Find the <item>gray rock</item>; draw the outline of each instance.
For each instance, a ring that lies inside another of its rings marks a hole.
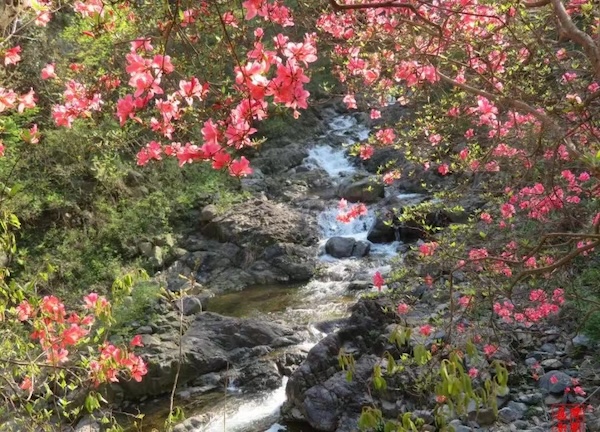
[[[210,204],[202,208],[200,215],[200,221],[203,222],[209,222],[213,220],[214,218],[218,216],[218,209],[215,205],[211,204]]]
[[[281,384],[282,380],[282,376],[275,362],[271,360],[260,360],[250,364],[240,371],[240,373],[236,379],[236,385],[245,389],[249,392],[257,392],[267,390],[272,390],[278,388]]]
[[[97,421],[93,419],[89,416],[85,416],[83,419],[78,422],[75,428],[74,432],[101,432],[101,425]]]
[[[560,360],[556,359],[546,359],[541,362],[541,366],[546,370],[555,370],[562,369],[564,365],[563,364]]]
[[[556,345],[551,343],[544,343],[540,348],[540,350],[548,353],[551,354],[551,355],[556,353],[557,351]]]
[[[178,248],[174,248],[171,252],[172,256],[176,259],[180,258],[186,255],[189,252],[185,249],[181,248],[177,247]]]
[[[177,309],[187,316],[202,312],[204,309],[203,305],[200,299],[196,296],[185,296],[180,299],[175,300],[174,303]]]
[[[499,420],[505,423],[512,423],[517,420],[523,417],[523,412],[521,412],[508,406],[503,408],[498,411],[498,416]]]
[[[270,201],[264,201],[255,199],[232,207],[227,213],[213,220],[203,228],[203,233],[208,237],[223,243],[228,242],[240,246],[244,245],[262,248],[278,243],[289,243],[307,246],[317,244],[317,227],[314,220],[284,204],[277,204]]]
[[[427,227],[440,228],[448,226],[450,221],[444,211],[432,211],[425,216],[425,224],[414,220],[401,221],[399,217],[404,211],[405,208],[396,209],[392,208],[384,209],[378,217],[372,227],[370,227],[367,240],[373,243],[385,243],[399,240],[406,243],[413,242],[426,237],[428,233]]]
[[[306,149],[299,145],[289,145],[282,148],[273,148],[261,152],[260,156],[253,160],[253,165],[259,168],[262,173],[269,175],[280,173],[282,173],[290,169],[301,165],[304,160],[308,155],[308,153]]]
[[[326,253],[334,257],[338,258],[351,257],[356,243],[355,238],[341,237],[333,237],[327,240],[325,247]]]
[[[148,334],[149,335],[153,333],[153,330],[151,326],[142,326],[137,329],[136,333],[142,335]]]
[[[577,334],[572,340],[573,346],[576,347],[580,347],[584,348],[589,349],[593,348],[595,345],[593,341],[587,336],[583,334]]]
[[[278,345],[287,340],[291,344],[299,343],[300,339],[291,328],[275,323],[253,319],[238,319],[208,312],[196,315],[192,319],[185,317],[183,324],[185,329],[181,344],[182,355],[179,385],[184,386],[201,375],[233,369],[242,369],[247,365],[256,362],[253,348],[261,346],[270,346],[277,341]],[[148,364],[148,373],[140,383],[129,381],[121,383],[127,397],[131,399],[138,399],[143,396],[159,395],[170,391],[180,359],[177,338],[179,324],[174,320],[169,321],[173,321],[167,334],[173,334],[172,338],[160,336],[160,340],[154,336],[144,335],[143,340],[145,344],[143,357]]]
[[[478,410],[474,409],[468,413],[468,417],[470,421],[478,422],[477,423],[482,426],[492,425],[496,420],[496,416],[493,409],[484,407]]]
[[[138,245],[139,250],[142,255],[148,258],[152,258],[152,253],[153,247],[152,243],[148,242],[140,242]]]
[[[367,280],[356,280],[358,281],[353,281],[348,284],[347,289],[349,291],[360,291],[370,289],[372,286],[372,282]]]
[[[189,241],[185,242],[186,249],[196,251],[182,258],[183,263],[174,263],[184,270],[196,273],[198,282],[216,292],[223,292],[242,289],[248,286],[260,284],[277,284],[295,281],[300,282],[309,280],[314,273],[316,266],[317,227],[315,218],[283,204],[277,204],[267,200],[255,199],[248,202],[234,206],[230,211],[214,219],[204,226],[201,232],[210,239]],[[174,276],[174,272],[169,269],[170,289],[176,289],[182,285]]]
[[[543,398],[542,394],[538,392],[533,392],[535,393],[521,394],[517,397],[517,401],[528,405],[536,405],[541,403],[543,399]]]
[[[190,283],[189,278],[193,271],[187,266],[183,260],[174,263],[165,270],[155,277],[156,280],[166,286],[168,290],[175,292],[179,291],[184,288],[190,288]]]
[[[525,359],[525,364],[530,367],[536,365],[539,361],[537,358],[533,357],[529,357]]]
[[[473,430],[472,428],[465,425],[459,420],[457,419],[453,419],[455,420],[450,421],[449,425],[453,428],[455,432],[472,432]]]
[[[357,241],[354,246],[352,253],[352,256],[361,258],[369,254],[371,247],[371,243],[366,241]]]
[[[513,424],[513,425],[517,431],[524,431],[528,429],[529,424],[527,421],[523,420],[516,420]]]
[[[345,199],[350,202],[375,203],[384,197],[384,187],[381,182],[377,182],[367,178],[359,181],[345,183],[341,185],[338,192],[338,196]]]
[[[352,308],[352,315],[338,331],[326,337],[310,350],[306,359],[290,376],[286,389],[287,401],[282,409],[285,420],[301,419],[319,431],[352,431],[356,429],[356,420],[360,415],[363,406],[372,404],[373,400],[366,388],[364,383],[368,382],[373,372],[373,366],[380,361],[380,357],[371,353],[375,351],[374,345],[381,341],[371,336],[375,332],[382,334],[387,326],[395,321],[395,313],[391,312],[392,306],[383,299],[377,300],[361,300]],[[339,368],[338,355],[341,349],[352,354],[355,360],[355,367],[352,381],[346,380],[346,373]],[[401,399],[399,394],[387,393],[386,400]]]
[[[163,235],[155,237],[153,241],[154,244],[158,246],[173,248],[175,244],[175,240],[172,234],[168,233]]]
[[[564,393],[564,390],[572,385],[572,378],[564,372],[558,371],[550,371],[542,375],[538,381],[538,385],[540,389],[545,390],[552,394],[561,395]],[[551,379],[554,377],[556,379]],[[551,382],[556,381],[555,383]]]
[[[399,230],[390,223],[388,223],[387,218],[377,217],[375,223],[370,227],[367,238],[370,242],[375,243],[387,243],[392,242],[399,239]]]
[[[507,406],[515,411],[520,414],[520,418],[524,416],[527,411],[528,408],[526,404],[514,401],[509,401],[507,405]]]

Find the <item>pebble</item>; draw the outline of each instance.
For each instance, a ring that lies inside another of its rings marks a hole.
[[[550,354],[555,354],[557,350],[557,348],[555,344],[549,343],[544,343],[540,348],[540,350],[546,352]]]
[[[528,405],[536,405],[541,403],[543,399],[543,397],[541,393],[537,392],[533,393],[525,394],[521,394],[517,397],[517,401]]]
[[[558,370],[564,367],[563,363],[560,360],[556,359],[546,359],[541,362],[541,366],[546,370]]]
[[[581,334],[577,334],[572,340],[573,346],[576,347],[580,347],[589,349],[594,347],[595,344],[592,342],[590,338],[585,335]]]
[[[498,411],[498,418],[503,422],[509,424],[514,422],[519,419],[523,417],[523,413],[516,410],[508,406],[503,408]]]
[[[153,330],[151,326],[141,326],[140,328],[139,326],[136,332],[136,333],[141,335],[146,334],[152,334],[153,332]]]

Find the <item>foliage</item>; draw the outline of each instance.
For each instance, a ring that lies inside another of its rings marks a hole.
[[[598,205],[600,162],[600,46],[598,39],[600,20],[593,2],[453,0],[373,3],[356,0],[293,3],[266,0],[181,2],[75,0],[53,5],[51,0],[38,0],[19,11],[22,16],[0,17],[1,49],[4,66],[0,71],[0,133],[0,175],[5,191],[16,191],[15,181],[23,190],[2,201],[5,227],[18,225],[11,213],[22,214],[25,225],[38,228],[23,239],[33,255],[38,247],[55,249],[59,261],[75,262],[72,267],[61,265],[62,281],[80,279],[82,286],[109,279],[133,253],[139,237],[173,231],[173,215],[196,204],[193,192],[210,178],[204,171],[196,183],[187,179],[167,185],[173,171],[168,165],[131,182],[132,150],[138,166],[171,158],[181,166],[199,162],[237,178],[253,173],[246,156],[260,144],[257,123],[288,109],[296,119],[308,107],[310,71],[317,63],[317,42],[330,45],[331,68],[347,90],[344,100],[348,109],[366,108],[377,121],[390,103],[410,107],[413,113],[392,124],[381,124],[367,142],[358,144],[353,152],[365,160],[373,156],[376,146],[391,146],[400,152],[398,162],[381,169],[381,180],[389,185],[403,178],[417,177],[421,186],[443,197],[449,210],[432,201],[402,214],[398,221],[420,232],[425,241],[413,253],[420,266],[403,277],[418,277],[441,296],[448,294],[450,315],[444,319],[450,343],[462,324],[456,317],[489,316],[491,330],[522,331],[557,315],[568,296],[576,296],[562,270],[576,260],[587,259],[600,244],[600,215]],[[10,296],[32,296],[33,305],[39,289],[57,289],[43,278],[39,286],[32,277],[34,270],[22,271],[23,288],[11,289],[4,310],[26,300]],[[468,387],[463,371],[450,359],[442,385],[454,404],[454,383]],[[293,11],[299,12],[301,22],[317,17],[318,34],[293,28]],[[346,221],[367,213],[362,203],[351,207],[342,202],[340,219]],[[13,238],[6,237],[6,262],[26,263],[28,254],[17,255]],[[421,367],[431,362],[426,348],[414,348],[414,360]],[[264,129],[270,137],[287,131],[276,119]],[[470,194],[486,198],[487,208],[469,201]],[[418,329],[423,336],[433,331],[429,322]],[[376,387],[384,388],[381,371],[376,371]],[[496,348],[487,343],[484,353],[491,358]],[[379,273],[374,285],[381,289],[386,283]],[[76,228],[62,239],[60,227]],[[84,269],[73,253],[89,262]],[[64,377],[52,377],[54,383],[65,384]],[[462,222],[440,231],[458,217]],[[478,329],[462,329],[473,338]],[[403,418],[401,428],[415,429]],[[49,43],[45,53],[39,41]]]
[[[69,309],[54,295],[41,296],[37,290],[38,281],[48,281],[49,273],[41,273],[23,285],[9,279],[10,270],[4,265],[1,269],[3,277],[0,283],[0,313],[2,324],[0,328],[0,360],[2,384],[0,388],[0,396],[4,402],[0,411],[0,418],[8,430],[45,431],[55,430],[57,424],[72,423],[85,413],[98,415],[104,423],[111,423],[113,419],[110,413],[101,411],[103,403],[107,402],[100,392],[96,390],[100,385],[125,379],[140,381],[147,371],[144,361],[134,353],[134,348],[142,344],[139,336],[132,338],[129,346],[118,347],[107,341],[108,330],[113,322],[110,303],[105,297],[93,292],[83,297],[82,303],[75,309]],[[3,250],[15,252],[14,230],[20,228],[19,220],[12,214],[4,213],[0,225]],[[115,284],[129,291],[136,278],[128,276]]]
[[[423,342],[423,332],[415,338],[410,329],[399,324],[390,336],[390,341],[402,350],[410,347],[410,352],[406,352],[396,359],[390,352],[386,352],[380,362],[375,365],[370,383],[376,392],[385,392],[388,388],[388,380],[393,380],[396,375],[418,372],[411,386],[404,385],[400,390],[407,396],[421,394],[426,400],[431,393],[435,393],[435,403],[436,425],[440,431],[452,430],[446,426],[446,419],[458,416],[466,417],[473,405],[478,413],[480,409],[492,409],[497,416],[496,397],[508,394],[508,371],[502,362],[495,360],[490,363],[494,376],[472,367],[468,371],[464,365],[468,363],[474,364],[479,361],[480,354],[476,345],[470,340],[466,342],[464,352],[456,348],[438,349],[435,343],[428,350]],[[386,420],[376,405],[364,407],[358,425],[361,431],[418,432],[424,422],[410,412],[406,412],[397,420]],[[339,361],[341,368],[347,371],[347,380],[353,380],[354,360],[351,355],[340,352]],[[428,383],[424,388],[423,383]]]
[[[153,312],[153,308],[160,297],[161,292],[158,284],[150,282],[142,282],[133,287],[129,296],[124,297],[118,306],[114,307],[113,316],[115,321],[114,328],[117,329],[115,333],[127,333],[132,331],[128,325],[132,322],[145,323],[151,323],[156,316],[156,312]]]

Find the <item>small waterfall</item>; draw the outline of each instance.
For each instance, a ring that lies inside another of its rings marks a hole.
[[[349,282],[366,281],[368,286],[377,270],[385,274],[390,272],[389,260],[396,256],[400,241],[387,244],[372,244],[370,254],[364,258],[349,258],[337,259],[324,254],[320,257],[323,267],[318,278],[296,289],[297,297],[293,304],[285,303],[285,310],[280,312],[287,322],[306,323],[310,335],[304,343],[297,345],[299,349],[308,351],[326,335],[316,328],[315,323],[347,316],[348,305],[356,301],[356,294],[348,291]],[[285,376],[280,387],[261,396],[251,396],[251,399],[245,399],[243,393],[238,393],[238,399],[230,399],[228,404],[238,403],[235,409],[224,409],[207,425],[196,432],[279,432],[287,430],[286,426],[276,423],[280,408],[286,399],[285,388],[288,380]],[[340,115],[330,112],[329,131],[322,139],[322,143],[310,149],[303,165],[310,169],[322,169],[336,182],[359,171],[351,162],[343,145],[333,146],[341,140],[333,137],[343,137],[346,144],[350,144],[367,139],[371,131],[366,126],[359,123],[355,117],[348,115]],[[337,204],[332,203],[331,207],[320,213],[316,218],[320,229],[321,245],[323,249],[327,239],[337,236],[348,237],[366,241],[369,230],[376,221],[376,214],[371,208],[367,214],[345,224],[337,220],[338,211]],[[408,194],[398,199],[412,199],[417,197]]]
[[[369,210],[368,214],[355,219],[349,223],[343,223],[337,220],[338,211],[337,207],[333,207],[320,213],[317,217],[317,221],[321,232],[321,236],[326,239],[336,236],[348,237],[352,237],[356,238],[357,235],[362,236],[363,233],[366,240],[366,234],[375,221],[376,217],[373,211]]]
[[[282,385],[272,392],[248,402],[240,404],[236,409],[223,415],[216,417],[206,426],[198,431],[201,432],[245,432],[249,430],[256,430],[259,424],[263,424],[263,431],[270,432],[285,430],[283,426],[276,424],[269,427],[269,418],[275,418],[279,413],[279,409],[286,399],[285,388],[287,384],[287,376],[282,379]]]
[[[343,173],[346,175],[355,173],[357,170],[349,161],[343,148],[336,149],[328,145],[318,145],[309,150],[307,158],[304,163],[305,166],[310,169],[320,168],[327,172],[328,175],[334,179],[341,177]]]

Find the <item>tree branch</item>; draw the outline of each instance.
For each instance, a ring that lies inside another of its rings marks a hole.
[[[407,3],[403,3],[396,0],[391,0],[380,2],[370,2],[358,4],[341,4],[334,0],[329,0],[329,4],[337,11],[346,10],[374,9],[377,8],[401,8],[410,10],[420,20],[436,29],[441,37],[443,33],[441,26],[431,21],[427,18],[420,14],[416,7],[414,5]]]
[[[573,41],[582,46],[592,66],[594,73],[597,78],[600,78],[600,48],[589,35],[578,28],[574,23],[565,8],[561,0],[550,0],[556,15],[566,35]]]
[[[464,83],[460,83],[443,74],[438,71],[438,75],[442,81],[451,84],[464,90],[469,93],[482,96],[494,102],[507,105],[515,109],[532,115],[551,131],[560,136],[568,151],[572,157],[579,160],[583,160],[583,156],[570,139],[564,136],[564,131],[562,127],[549,116],[530,105],[522,101],[496,95],[487,91],[479,89]]]
[[[550,4],[551,0],[538,0],[536,1],[532,1],[530,2],[524,1],[523,4],[525,8],[536,8],[545,6],[549,4]]]

